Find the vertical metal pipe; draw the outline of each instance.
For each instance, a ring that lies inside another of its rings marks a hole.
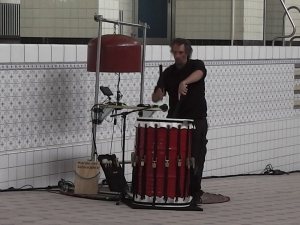
[[[101,45],[102,27],[102,16],[100,15],[98,30],[98,35],[97,50],[96,73],[95,92],[95,97],[94,104],[98,104],[99,86],[100,65],[101,55]],[[92,123],[92,133],[93,137],[92,146],[91,156],[91,160],[95,160],[96,146],[95,147],[96,139],[97,124]]]
[[[123,14],[123,10],[119,10],[119,21],[123,22],[124,21]],[[119,34],[123,34],[124,33],[123,29],[123,25],[119,25]]]
[[[265,47],[266,45],[266,28],[267,12],[267,0],[264,0],[264,6],[263,10],[264,8],[263,15],[263,43]]]
[[[233,47],[234,43],[234,39],[235,27],[235,0],[232,0],[231,19],[231,44]]]
[[[146,43],[147,27],[148,27],[147,23],[144,24],[143,39],[143,43],[142,60],[141,76],[140,91],[140,104],[143,104],[144,85],[144,81],[145,67],[145,63],[146,47]]]
[[[3,35],[2,28],[3,30],[2,26],[3,20],[2,22],[3,12],[3,6],[1,2],[0,4],[0,13],[1,11],[0,16],[0,35]]]

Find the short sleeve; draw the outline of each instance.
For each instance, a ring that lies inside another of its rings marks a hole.
[[[204,62],[201,60],[195,60],[194,63],[193,67],[194,71],[199,70],[201,70],[203,72],[204,76],[203,78],[205,78],[207,73],[207,72]]]

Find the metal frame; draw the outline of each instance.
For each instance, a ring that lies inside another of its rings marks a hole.
[[[282,34],[284,37],[285,29],[285,18],[287,14],[286,11],[283,16],[283,25]],[[300,14],[300,9],[296,6],[291,6],[287,8],[288,11],[292,9],[296,9]],[[283,46],[285,46],[285,41],[284,39],[286,38],[282,38]],[[294,35],[296,32],[296,27],[293,27],[294,30],[295,28],[295,32]]]
[[[289,45],[292,46],[292,42],[295,40],[293,39],[300,38],[300,36],[293,36],[290,40],[290,41]]]
[[[263,14],[263,45],[266,46],[266,28],[267,12],[267,0],[264,0],[264,6],[263,11],[264,9]]]
[[[231,43],[232,47],[234,45],[235,31],[235,0],[232,0],[232,6],[231,4],[232,8],[232,12],[230,13],[232,13],[231,18]]]
[[[101,44],[102,28],[102,24],[103,22],[115,24],[119,26],[122,25],[130,26],[135,27],[142,29],[143,29],[143,40],[142,61],[141,73],[140,94],[140,101],[141,105],[143,103],[144,85],[145,62],[146,46],[146,32],[150,27],[146,24],[148,23],[141,24],[137,24],[131,23],[115,20],[110,20],[105,18],[104,19],[102,15],[95,15],[94,17],[95,21],[99,23],[98,28],[98,36],[97,49],[96,74],[95,93],[95,97],[94,104],[98,104],[99,86],[100,63],[101,57]],[[96,130],[97,124],[92,123],[93,138],[92,145],[91,160],[95,160],[96,146],[95,147],[96,139]]]
[[[289,38],[293,36],[296,32],[295,24],[294,23],[285,4],[283,1],[284,0],[280,0],[281,3],[285,11],[285,12],[289,19],[293,27],[293,31],[292,33],[288,35],[284,35],[277,37],[275,37],[272,41],[272,46],[274,46],[275,40],[282,38],[284,40],[285,38]],[[289,8],[291,8],[290,6]]]

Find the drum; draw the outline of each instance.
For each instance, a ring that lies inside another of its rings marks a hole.
[[[192,198],[190,196],[190,169],[192,164],[191,155],[191,141],[193,126],[192,120],[183,119],[164,119],[142,118],[137,118],[136,129],[135,151],[132,157],[133,173],[132,183],[133,201],[137,203],[157,205],[183,205],[190,204]]]

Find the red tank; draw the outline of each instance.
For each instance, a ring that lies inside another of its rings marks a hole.
[[[100,70],[102,72],[141,72],[141,44],[135,39],[131,37],[123,35],[117,34],[112,34],[108,35],[103,35],[101,38],[101,47]],[[97,43],[98,39],[96,38],[90,41],[88,45],[87,70],[91,72],[96,72],[97,47]]]

